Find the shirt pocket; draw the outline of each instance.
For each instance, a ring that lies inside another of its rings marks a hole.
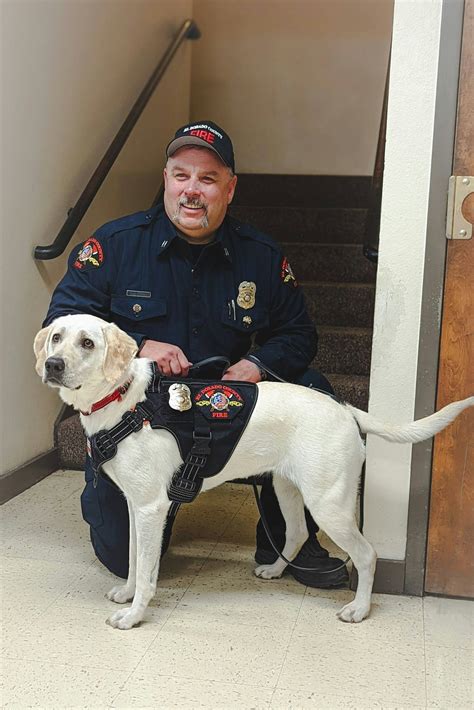
[[[167,304],[165,299],[156,299],[125,296],[112,296],[110,308],[111,312],[130,321],[140,322],[151,319],[162,317],[167,315]]]
[[[223,309],[221,320],[222,324],[241,334],[252,334],[265,328],[269,325],[269,315],[267,310],[263,308],[255,307],[251,309],[243,309],[235,304],[228,302]]]

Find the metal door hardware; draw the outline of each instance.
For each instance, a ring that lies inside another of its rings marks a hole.
[[[447,210],[447,218],[446,237],[449,239],[463,240],[471,238],[473,226],[470,222],[466,220],[462,213],[462,205],[467,197],[474,192],[474,176],[451,176],[449,179],[449,184]]]

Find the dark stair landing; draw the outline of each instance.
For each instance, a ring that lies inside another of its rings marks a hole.
[[[367,410],[375,287],[376,266],[363,256],[362,247],[370,183],[367,177],[249,175],[239,175],[237,191],[229,213],[269,234],[279,241],[305,294],[309,311],[318,328],[319,338],[318,354],[312,365],[327,375],[339,397],[360,408]],[[55,434],[61,468],[83,470],[85,454],[85,439],[77,414],[67,418],[58,425]]]

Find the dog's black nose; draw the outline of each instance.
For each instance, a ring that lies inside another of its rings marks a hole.
[[[57,377],[62,375],[65,369],[65,363],[63,359],[58,357],[49,357],[45,362],[45,369],[47,376],[52,377]]]

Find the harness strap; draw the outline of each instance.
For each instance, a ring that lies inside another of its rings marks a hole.
[[[89,438],[90,452],[93,468],[93,487],[97,487],[99,471],[102,465],[116,456],[118,444],[130,434],[141,430],[145,421],[153,419],[154,408],[149,400],[146,400],[137,404],[134,410],[125,412],[122,416],[120,422],[109,430],[101,431]]]
[[[203,483],[203,478],[198,473],[206,466],[207,460],[211,452],[212,433],[208,422],[200,412],[196,406],[193,409],[194,420],[193,445],[185,459],[184,463],[174,474],[168,489],[168,497],[174,502],[179,504],[192,502],[196,498],[200,491]]]

